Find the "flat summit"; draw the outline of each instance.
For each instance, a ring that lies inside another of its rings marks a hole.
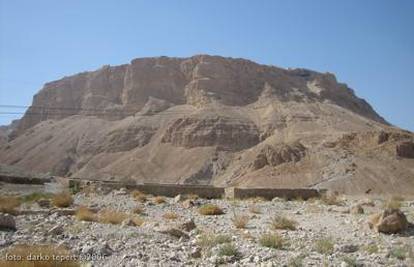
[[[129,64],[117,66],[105,66],[95,71],[81,73],[48,83],[34,96],[32,105],[13,129],[9,140],[0,142],[0,163],[32,171],[64,176],[100,179],[131,180],[145,182],[207,184],[221,186],[264,187],[304,187],[327,188],[346,193],[393,193],[414,194],[414,134],[391,126],[364,100],[345,84],[338,82],[333,74],[317,72],[305,69],[286,69],[258,64],[248,60],[205,55],[199,55],[188,58],[174,58],[164,57],[135,59]]]

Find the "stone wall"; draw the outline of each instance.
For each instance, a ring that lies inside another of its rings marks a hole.
[[[290,189],[286,188],[234,188],[232,194],[233,198],[240,199],[259,197],[262,197],[270,200],[276,197],[284,198],[289,200],[296,199],[300,198],[306,200],[315,197],[319,197],[322,192],[315,189],[305,188]]]

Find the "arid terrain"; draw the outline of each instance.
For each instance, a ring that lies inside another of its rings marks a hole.
[[[241,200],[221,199],[204,200],[194,195],[179,195],[174,198],[150,195],[124,189],[114,190],[91,186],[73,195],[62,193],[53,196],[43,192],[41,186],[32,186],[31,190],[20,185],[2,184],[0,204],[0,266],[23,266],[21,261],[12,260],[19,255],[55,255],[69,257],[58,266],[251,266],[342,266],[414,266],[414,226],[406,223],[414,221],[414,201],[397,197],[372,196],[367,198],[332,195],[306,201],[299,199],[288,201],[279,197],[269,201],[259,198]],[[386,208],[389,214],[379,218],[376,214],[382,214]],[[369,222],[373,223],[371,230]]]
[[[95,71],[81,73],[48,83],[34,96],[32,105],[21,120],[8,127],[0,128],[0,164],[31,172],[70,177],[123,180],[142,182],[202,184],[224,186],[297,188],[302,187],[325,188],[348,194],[375,193],[414,194],[414,133],[391,126],[364,100],[359,98],[346,84],[339,83],[333,74],[301,69],[286,69],[258,64],[248,60],[204,55],[198,55],[188,58],[170,58],[166,57],[133,59],[129,64],[117,66],[105,66]]]

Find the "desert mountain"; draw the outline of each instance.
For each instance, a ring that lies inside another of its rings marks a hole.
[[[300,69],[286,69],[258,64],[247,60],[204,55],[198,55],[190,58],[140,58],[121,66],[105,66],[95,71],[81,73],[48,83],[34,96],[32,105],[20,121],[7,142],[0,143],[0,163],[36,172],[50,172],[55,175],[102,179],[133,180],[145,182],[209,184],[224,186],[236,185],[250,187],[307,187],[328,188],[349,193],[362,193],[366,191],[414,194],[414,133],[393,127],[377,114],[367,102],[357,97],[352,89],[337,81],[333,74]]]

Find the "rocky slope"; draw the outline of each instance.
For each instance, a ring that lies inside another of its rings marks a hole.
[[[373,110],[367,102],[359,98],[344,84],[337,82],[334,75],[302,69],[285,69],[257,64],[247,60],[201,55],[188,58],[172,58],[164,57],[135,59],[129,64],[114,67],[106,66],[96,71],[82,73],[49,83],[34,97],[33,103],[11,136],[12,140],[0,147],[0,162],[38,172],[49,172],[59,175],[104,179],[130,179],[147,182],[184,183],[271,187],[322,187],[350,193],[382,192],[414,193],[414,134],[391,126]]]

